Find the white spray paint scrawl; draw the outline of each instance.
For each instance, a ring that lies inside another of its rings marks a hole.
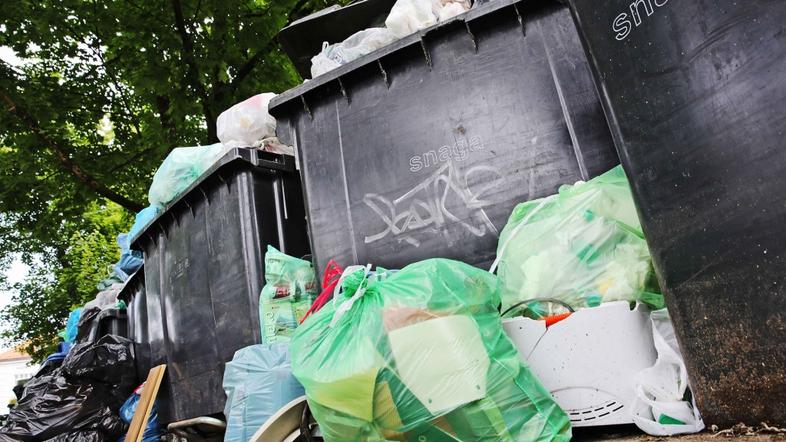
[[[381,240],[391,235],[416,247],[420,246],[420,241],[411,235],[416,231],[427,228],[443,232],[448,239],[446,227],[450,224],[458,225],[474,236],[481,237],[489,233],[499,236],[498,230],[490,220],[484,209],[494,203],[483,198],[502,181],[503,177],[499,171],[489,166],[477,166],[470,168],[462,175],[459,169],[451,162],[445,164],[424,180],[393,201],[379,194],[369,193],[364,196],[363,201],[380,219],[386,226],[380,233],[364,237],[366,245]],[[461,219],[449,210],[446,203],[450,199],[451,203],[457,202],[463,205],[462,210],[471,214]],[[484,179],[485,185],[480,185],[470,188],[469,177],[482,173],[490,174],[492,179]]]

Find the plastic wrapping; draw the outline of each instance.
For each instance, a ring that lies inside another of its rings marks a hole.
[[[68,343],[73,344],[76,340],[78,332],[78,326],[82,310],[82,308],[76,308],[70,312],[67,322],[66,327],[62,335],[63,340]]]
[[[448,0],[398,0],[392,8],[390,13],[385,22],[386,27],[398,38],[402,38],[420,30],[436,24],[438,22],[447,20],[467,11],[470,7],[470,2],[467,0],[460,1]]]
[[[158,401],[155,400],[150,412],[148,422],[142,437],[142,442],[158,442],[163,434],[161,427],[159,424],[157,406]],[[141,384],[120,408],[120,417],[126,424],[130,424],[135,413],[143,391],[145,384]],[[123,435],[118,442],[125,442],[125,435]]]
[[[522,301],[537,298],[554,298],[577,308],[596,305],[601,302],[620,300],[642,301],[656,308],[662,308],[665,303],[655,280],[648,247],[644,239],[627,180],[620,166],[589,181],[561,187],[558,194],[542,199],[530,201],[516,206],[500,236],[498,251],[498,274],[503,282],[503,311]]]
[[[680,352],[675,333],[667,309],[652,311],[651,316],[654,344],[658,354],[656,362],[653,366],[642,371],[635,378],[636,399],[633,406],[633,420],[640,429],[651,435],[666,436],[699,432],[704,429],[704,423],[695,404],[691,400],[686,366]]]
[[[276,120],[268,112],[269,101],[277,95],[274,93],[261,93],[234,105],[220,114],[216,122],[217,135],[219,140],[227,147],[258,147],[261,140],[275,136]]]
[[[129,242],[130,238],[129,234],[124,233],[117,236],[117,243],[121,251],[121,255],[119,260],[113,268],[114,273],[123,281],[125,281],[143,265],[143,256],[141,251],[135,250],[131,250]]]
[[[70,378],[76,378],[93,382],[101,382],[120,385],[127,390],[132,389],[136,377],[133,350],[133,342],[125,338],[107,334],[94,343],[78,344],[71,349],[63,362],[62,369],[64,374]],[[123,394],[121,401],[128,395]]]
[[[262,290],[259,304],[260,312],[260,323],[262,327],[263,342],[268,343],[287,341],[316,298],[317,292],[317,287],[314,268],[311,262],[289,256],[279,251],[272,246],[268,246],[265,256],[265,279],[266,283]]]
[[[162,208],[156,205],[152,205],[143,209],[136,214],[134,223],[128,233],[128,240],[133,241],[139,234],[143,232],[145,227],[152,221],[162,212]]]
[[[332,70],[381,48],[397,40],[397,36],[393,32],[386,28],[370,28],[358,32],[352,35],[340,43],[328,45],[326,41],[323,45],[322,51],[311,60],[312,64],[311,70],[312,78],[316,77]]]
[[[48,439],[44,442],[107,442],[107,437],[102,432],[91,430],[89,431],[85,431],[71,432],[59,435],[50,439]]]
[[[230,149],[219,143],[213,145],[190,147],[182,147],[173,149],[155,173],[148,195],[151,205],[164,207],[176,198],[190,186]]]
[[[107,440],[113,440],[120,436],[125,429],[125,425],[107,404],[107,398],[112,396],[111,388],[103,384],[83,384],[69,382],[59,369],[48,375],[39,376],[28,382],[22,398],[9,414],[7,423],[0,431],[0,440],[4,436],[19,440],[44,440],[58,436],[66,437],[67,433],[77,433],[93,430],[101,434]],[[81,440],[76,439],[62,439],[58,440]]]
[[[232,361],[226,364],[223,382],[223,386],[227,396],[227,401],[224,413],[227,419],[227,426],[224,441],[246,442],[273,415],[283,406],[304,394],[304,389],[292,374],[288,348],[285,344],[250,346],[237,351]]]
[[[378,269],[376,274],[355,266],[345,271],[334,299],[297,329],[290,345],[294,376],[304,385],[310,408],[319,424],[326,441],[409,440],[568,441],[571,435],[569,420],[527,368],[523,366],[515,349],[504,333],[499,315],[500,283],[496,276],[463,263],[444,259],[432,259],[410,265],[395,273]]]

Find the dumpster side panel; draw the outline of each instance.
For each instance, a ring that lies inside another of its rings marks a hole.
[[[314,256],[319,272],[331,258],[342,264],[370,263],[398,269],[411,262],[435,256],[458,259],[484,267],[494,259],[498,235],[516,203],[554,193],[561,184],[585,180],[615,166],[617,160],[581,44],[567,9],[550,2],[511,2],[479,8],[465,17],[422,33],[416,43],[399,42],[377,54],[341,68],[337,80],[317,79],[285,94],[270,109],[280,123],[278,136],[297,145],[305,192]]]
[[[786,211],[782,196],[786,183],[786,152],[783,148],[786,131],[786,82],[786,7],[778,0],[713,0],[673,1],[571,0],[574,16],[584,38],[622,163],[632,182],[634,195],[686,362],[699,408],[708,424],[731,425],[741,421],[751,424],[786,421],[786,323],[785,319],[786,245],[781,230]]]

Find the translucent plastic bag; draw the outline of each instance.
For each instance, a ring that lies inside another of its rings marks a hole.
[[[596,305],[601,302],[625,300],[644,302],[656,308],[663,308],[663,298],[655,280],[648,248],[643,236],[627,180],[620,166],[588,182],[560,188],[559,194],[542,199],[519,204],[514,210],[501,234],[497,254],[498,274],[503,282],[503,311],[523,301],[538,298],[553,298],[578,308]]]
[[[214,145],[190,147],[182,147],[173,149],[156,172],[149,190],[149,201],[151,205],[164,207],[175,199],[193,183],[231,148],[218,143]]]
[[[568,441],[571,434],[568,418],[527,368],[523,366],[515,349],[504,333],[499,314],[499,281],[496,276],[463,263],[444,259],[432,259],[410,265],[397,272],[353,266],[345,270],[332,301],[298,328],[290,344],[294,376],[304,385],[311,411],[319,424],[326,441],[407,440],[515,441]]]
[[[227,425],[224,442],[247,442],[262,425],[283,406],[304,394],[304,390],[292,374],[288,348],[285,344],[250,346],[237,351],[232,361],[226,364],[223,381],[223,387],[227,396],[226,406],[224,412],[227,419]]]
[[[67,322],[66,327],[63,333],[62,337],[64,341],[71,344],[75,343],[77,337],[78,331],[78,324],[81,316],[82,308],[76,308],[70,312]]]
[[[402,38],[420,30],[436,24],[439,16],[433,12],[434,5],[440,3],[429,0],[398,0],[392,8],[385,22],[386,27],[398,38]]]
[[[302,318],[304,317],[317,295],[317,287],[314,268],[311,262],[289,256],[279,251],[272,246],[268,246],[265,258],[265,278],[266,284],[262,290],[260,298],[260,320],[262,327],[263,342],[267,344],[288,341]]]
[[[133,250],[130,249],[129,238],[129,234],[120,234],[117,238],[117,243],[121,250],[121,255],[119,261],[114,265],[113,270],[116,275],[123,281],[125,281],[143,265],[143,256],[141,251]]]
[[[266,138],[275,137],[276,121],[268,112],[269,101],[277,95],[273,93],[261,93],[234,105],[220,114],[216,122],[217,136],[224,145],[230,147],[257,147],[259,142]]]
[[[316,56],[312,58],[312,66],[311,70],[312,78],[314,78],[347,63],[359,58],[396,41],[397,37],[389,30],[385,28],[370,28],[358,32],[349,37],[342,42],[331,45],[324,43],[322,51]]]
[[[155,205],[150,205],[136,214],[134,223],[128,233],[127,240],[132,241],[143,231],[145,227],[159,215],[162,211],[162,207]]]
[[[667,310],[663,309],[651,312],[654,343],[658,355],[655,365],[640,372],[635,379],[636,399],[633,405],[633,420],[640,429],[651,435],[662,436],[696,433],[704,429],[704,424],[697,408],[690,395],[686,367],[682,358],[671,321]]]

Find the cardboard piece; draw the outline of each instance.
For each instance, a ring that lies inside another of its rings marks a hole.
[[[153,368],[150,370],[140,399],[126,435],[126,442],[141,442],[143,434],[148,422],[153,405],[165,373],[166,365],[162,364]]]

